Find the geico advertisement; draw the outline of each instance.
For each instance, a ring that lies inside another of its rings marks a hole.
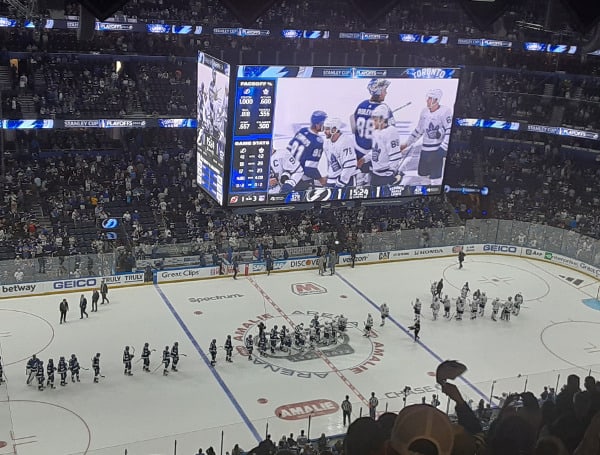
[[[72,279],[30,283],[24,283],[6,284],[0,286],[0,298],[6,298],[13,297],[37,295],[49,293],[56,293],[62,291],[89,289],[99,288],[102,279],[104,279],[109,287],[119,287],[144,282],[144,273],[133,273],[128,274],[102,277],[89,277]]]

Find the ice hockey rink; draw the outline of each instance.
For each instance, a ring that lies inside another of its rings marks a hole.
[[[471,255],[461,270],[453,257],[338,268],[336,276],[319,276],[316,271],[293,272],[146,286],[110,290],[110,302],[82,321],[79,317],[79,293],[0,300],[0,346],[7,382],[0,387],[0,454],[126,454],[190,454],[210,446],[230,452],[235,442],[248,451],[268,432],[275,441],[285,434],[309,431],[311,437],[344,433],[339,405],[347,394],[353,404],[353,417],[368,414],[366,401],[373,391],[380,400],[378,412],[397,411],[403,407],[403,389],[412,388],[405,401],[413,404],[436,393],[434,371],[441,360],[456,359],[467,365],[468,371],[457,382],[464,395],[475,402],[503,392],[530,390],[538,394],[544,385],[554,387],[571,373],[600,376],[600,307],[597,302],[598,282],[591,277],[563,267],[534,260],[497,255]],[[257,323],[264,319],[267,327],[308,323],[316,311],[322,320],[343,313],[350,321],[348,333],[336,346],[325,346],[313,352],[274,355],[247,360],[241,348],[246,334],[257,334]],[[45,362],[76,353],[83,368],[90,368],[94,353],[100,352],[103,377],[98,385],[92,382],[92,371],[82,371],[80,382],[41,391],[25,382],[25,362],[34,352]],[[484,318],[433,321],[429,310],[431,281],[444,277],[444,292],[454,299],[465,282],[486,292],[490,298]],[[513,296],[520,291],[525,299],[520,315],[507,322],[490,320],[492,298]],[[160,365],[161,350],[178,340],[182,355],[178,371],[163,377]],[[233,363],[225,362],[224,351],[219,349],[217,366],[211,369],[207,350],[213,337],[221,347],[228,333],[235,337]],[[423,302],[421,342],[416,343],[407,328],[413,321],[411,302],[418,296]],[[135,347],[134,376],[123,376],[122,353],[125,345]],[[153,348],[150,373],[144,373],[138,357],[145,341]],[[58,302],[65,296],[71,305],[67,324],[59,325]],[[375,317],[374,337],[362,337],[362,326],[369,312]],[[392,315],[384,327],[379,327],[379,304],[388,303]],[[442,396],[440,407],[446,410],[447,402]]]

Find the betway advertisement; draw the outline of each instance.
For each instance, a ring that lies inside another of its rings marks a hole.
[[[39,295],[73,291],[88,291],[98,288],[103,278],[109,287],[119,287],[140,284],[144,283],[144,273],[133,273],[131,274],[116,275],[103,277],[90,277],[52,281],[29,283],[24,283],[6,284],[0,285],[0,299],[5,298]]]

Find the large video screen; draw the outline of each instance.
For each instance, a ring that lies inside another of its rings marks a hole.
[[[226,135],[227,131],[228,97],[230,78],[230,65],[202,52],[199,51],[197,61],[197,181],[198,185],[210,194],[219,204],[223,206]]]
[[[455,68],[391,68],[239,66],[236,79],[233,135],[231,143],[231,170],[228,202],[230,206],[297,203],[304,202],[388,198],[404,196],[441,194],[445,162],[453,120],[454,106],[458,90],[459,70]]]

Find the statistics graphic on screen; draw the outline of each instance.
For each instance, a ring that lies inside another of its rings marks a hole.
[[[441,194],[446,155],[453,121],[454,105],[458,90],[459,70],[455,68],[392,68],[239,66],[236,79],[233,136],[231,142],[231,169],[228,204],[234,206],[381,198]]]
[[[230,65],[204,53],[199,51],[197,62],[197,179],[198,185],[210,194],[219,204],[223,206],[225,157],[228,105],[228,97],[230,78]]]

